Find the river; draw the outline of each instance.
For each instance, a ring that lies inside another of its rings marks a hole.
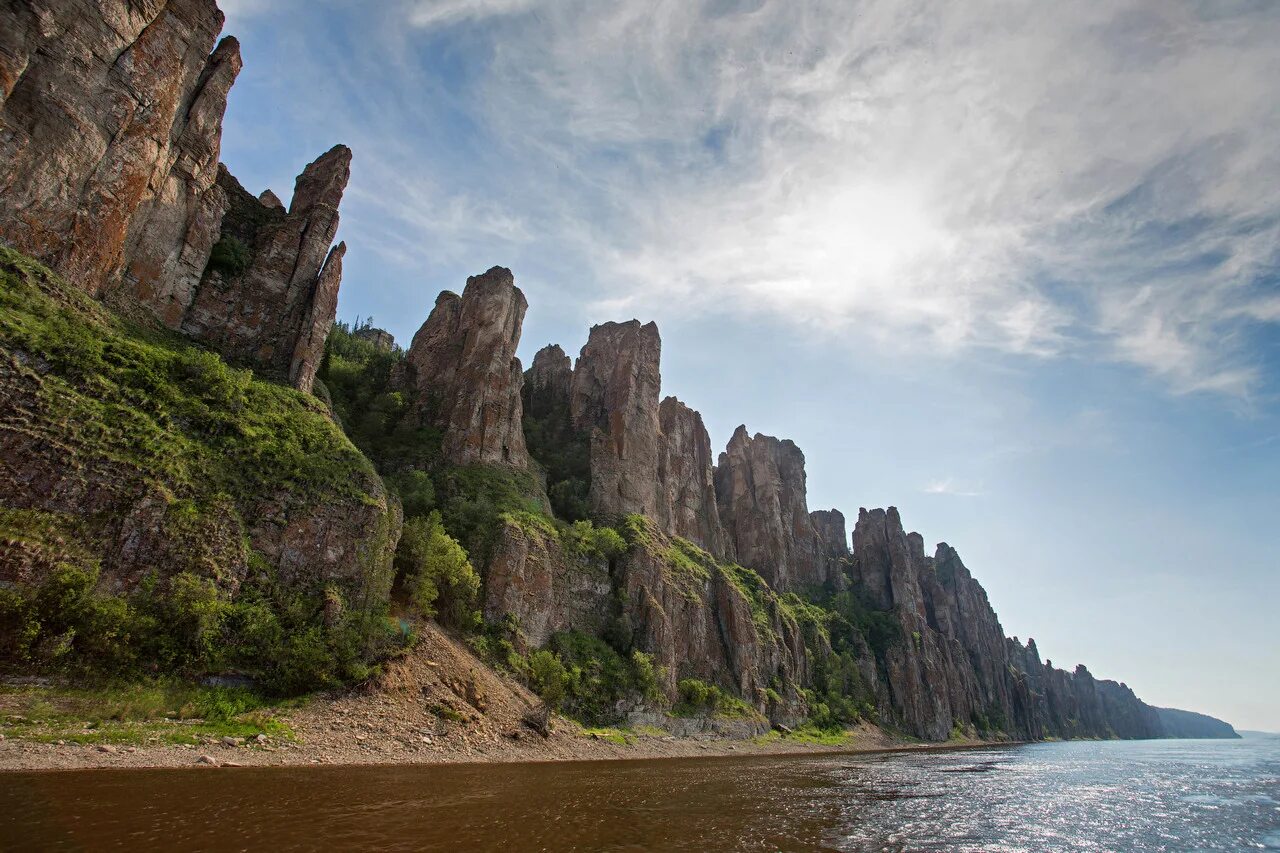
[[[114,770],[0,774],[0,848],[7,850],[476,850],[531,851],[607,850],[830,850],[1065,851],[1280,850],[1280,736],[1254,736],[1232,741],[1068,742],[976,749],[856,755],[413,767],[234,768],[194,770]]]

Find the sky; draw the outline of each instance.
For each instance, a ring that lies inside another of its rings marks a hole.
[[[406,345],[440,293],[497,264],[511,268],[530,303],[519,354],[526,364],[548,342],[576,354],[595,322],[655,319],[663,338],[663,389],[702,412],[718,453],[736,426],[794,440],[806,453],[810,509],[839,507],[852,524],[860,507],[898,506],[908,528],[955,546],[988,593],[1008,634],[1032,638],[1054,664],[1124,681],[1149,703],[1213,713],[1242,728],[1280,731],[1280,417],[1280,6],[1266,0],[1065,0],[1055,3],[1003,0],[674,0],[220,0],[246,60],[230,101],[221,156],[248,189],[288,197],[301,167],[339,141],[356,152],[339,235],[348,245],[339,316],[370,317]]]

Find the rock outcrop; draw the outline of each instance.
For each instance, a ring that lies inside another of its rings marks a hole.
[[[90,5],[74,0],[5,3],[0,9],[0,238],[51,267],[95,296],[116,279],[127,263],[126,247],[133,230],[148,260],[159,253],[154,241],[162,230],[185,230],[178,220],[201,229],[210,213],[200,194],[212,184],[209,141],[217,136],[225,94],[239,67],[238,48],[232,40],[210,56],[224,20],[213,0],[105,0]],[[142,207],[149,207],[138,227],[133,223]]]
[[[4,298],[21,297],[24,305],[62,305],[60,329],[82,341],[104,341],[111,351],[140,354],[137,372],[103,370],[86,380],[80,365],[32,351],[12,328],[0,336],[0,582],[35,583],[61,562],[95,565],[108,592],[130,592],[150,573],[162,578],[186,572],[214,580],[225,594],[232,596],[254,566],[271,568],[282,585],[315,593],[332,584],[350,605],[374,607],[387,601],[392,583],[392,559],[400,528],[400,508],[366,459],[358,454],[313,398],[295,394],[282,401],[256,383],[236,390],[218,369],[182,348],[158,352],[141,346],[102,308],[43,272],[23,267],[8,250],[0,250],[0,275],[9,277]],[[310,448],[287,478],[273,476],[274,459],[247,432],[278,430],[305,434]],[[249,459],[251,470],[229,481],[226,470],[218,480],[207,462],[213,456]],[[203,402],[211,394],[237,394],[238,409]],[[148,394],[157,394],[182,417],[158,416]],[[216,420],[195,416],[209,406]]]
[[[659,408],[660,441],[659,446],[657,520],[664,532],[687,539],[712,554],[721,557],[728,556],[729,546],[719,519],[713,472],[710,440],[700,414],[672,396],[663,400]]]
[[[658,471],[660,448],[659,402],[661,341],[656,324],[633,320],[625,323],[606,323],[592,328],[574,369],[571,398],[571,418],[576,429],[589,435],[590,459],[590,504],[593,514],[604,517],[618,517],[634,513],[659,517]]]
[[[484,617],[489,622],[500,623],[509,618],[517,623],[522,647],[542,648],[556,632],[575,630],[598,636],[602,634],[613,611],[612,586],[608,561],[600,556],[570,552],[564,547],[555,531],[505,520],[485,573]]]
[[[527,469],[529,462],[522,425],[521,364],[515,356],[527,303],[509,270],[496,266],[482,275],[469,277],[462,295],[442,291],[429,317],[416,334],[407,354],[401,381],[416,392],[422,421],[442,429],[444,459],[454,465],[497,464]]]
[[[807,710],[799,689],[809,681],[809,659],[802,627],[779,606],[776,596],[766,588],[752,589],[730,574],[731,568],[719,564],[707,554],[674,542],[652,524],[621,560],[617,572],[625,606],[625,617],[635,647],[652,655],[665,674],[664,691],[674,700],[679,679],[695,678],[730,689],[775,723],[794,725],[803,718]],[[823,653],[822,636],[808,637],[817,654]]]
[[[572,393],[573,375],[572,360],[559,345],[551,344],[542,348],[536,353],[529,370],[525,375],[524,380],[528,395],[533,406],[542,410],[561,409],[568,413]]]
[[[73,284],[127,312],[143,311],[219,350],[230,359],[309,391],[335,311],[344,247],[331,248],[338,226],[337,209],[349,176],[350,151],[340,145],[308,167],[300,177],[288,212],[271,193],[253,199],[218,163],[227,96],[243,64],[234,37],[213,46],[224,21],[213,0],[104,0],[94,4],[57,0],[6,4],[0,19],[0,238],[53,268]]]
[[[828,562],[823,554],[807,506],[805,465],[804,455],[793,442],[759,434],[751,437],[743,425],[733,435],[715,470],[715,484],[720,516],[731,550],[741,564],[757,571],[776,589],[786,591],[821,585],[827,582]]]
[[[847,573],[851,565],[850,536],[843,513],[836,509],[814,511],[810,513],[810,520],[818,541],[817,552],[820,560],[825,562],[826,581],[834,591],[841,591],[849,585]]]
[[[853,535],[852,591],[871,609],[892,614],[900,636],[885,651],[881,669],[890,706],[883,710],[885,720],[927,739],[942,740],[956,725],[1030,740],[1045,737],[1159,737],[1161,730],[1153,709],[1141,702],[1126,685],[1095,680],[1082,665],[1070,674],[1041,663],[1033,641],[1024,648],[1015,640],[1007,640],[985,593],[952,547],[941,542],[932,557],[925,556],[921,535],[905,532],[896,508],[860,511]]]
[[[242,65],[238,42],[225,37],[208,60],[185,109],[175,127],[176,138],[158,172],[158,182],[131,221],[125,253],[126,265],[122,280],[108,284],[113,297],[145,306],[168,327],[177,329],[194,298],[214,245],[220,236],[229,198],[217,183],[222,123],[230,89]]]
[[[298,178],[289,210],[283,214],[266,206],[242,188],[224,168],[219,174],[219,184],[231,201],[221,227],[224,240],[234,240],[248,249],[249,256],[242,269],[211,263],[206,270],[191,304],[182,314],[178,327],[185,333],[212,346],[234,361],[250,364],[270,375],[286,378],[295,388],[310,391],[323,351],[324,341],[335,317],[345,245],[331,246],[339,224],[338,207],[350,176],[351,150],[340,144],[309,165]]]

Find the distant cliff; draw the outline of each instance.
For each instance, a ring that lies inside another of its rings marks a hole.
[[[1163,728],[1163,736],[1173,738],[1237,739],[1241,737],[1229,723],[1200,713],[1168,708],[1155,708]]]

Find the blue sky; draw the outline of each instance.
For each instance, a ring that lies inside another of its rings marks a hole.
[[[664,338],[663,389],[703,412],[717,452],[737,425],[793,439],[807,452],[811,508],[896,505],[928,542],[951,542],[987,589],[1009,635],[1033,638],[1054,663],[1125,681],[1149,702],[1210,712],[1245,728],[1280,729],[1280,546],[1272,526],[1280,515],[1280,65],[1280,9],[1265,1],[1119,0],[1115,3],[891,0],[842,3],[709,0],[597,3],[522,0],[222,0],[247,63],[231,98],[222,158],[249,189],[287,196],[302,165],[338,141],[356,151],[340,236],[349,243],[339,314],[369,316],[407,343],[441,291],[497,263],[511,268],[529,300],[521,357],[552,341],[576,353],[593,322],[656,319]]]

